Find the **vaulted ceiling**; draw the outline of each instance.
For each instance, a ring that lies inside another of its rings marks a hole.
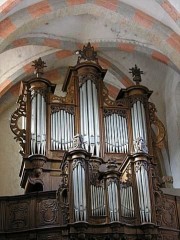
[[[143,80],[143,84],[154,90],[154,101],[159,101],[160,91],[164,91],[165,85],[165,81],[169,72],[179,74],[180,70],[180,14],[179,12],[180,4],[178,0],[120,0],[63,0],[59,1],[55,0],[45,0],[41,1],[37,0],[0,0],[0,83],[1,109],[5,108],[11,100],[17,97],[20,80],[28,77],[33,74],[32,61],[40,57],[45,61],[47,65],[45,77],[57,84],[62,84],[68,66],[76,64],[77,58],[75,51],[82,48],[83,45],[91,42],[98,54],[100,63],[103,67],[109,69],[104,79],[112,96],[116,96],[120,88],[129,86],[133,84],[129,69],[136,64],[144,71]],[[162,110],[163,116],[163,105]]]

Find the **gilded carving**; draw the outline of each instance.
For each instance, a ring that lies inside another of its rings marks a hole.
[[[160,148],[163,146],[163,142],[165,137],[165,128],[163,124],[158,118],[156,115],[157,110],[156,109],[154,104],[149,102],[149,106],[150,120],[151,124],[153,124],[157,127],[158,131],[156,138],[154,141],[155,145]]]
[[[53,95],[53,93],[50,97],[50,101],[53,103],[70,104],[74,104],[75,102],[74,83],[72,80],[68,86],[68,88],[67,93],[65,97],[60,97],[56,95]]]
[[[104,105],[111,106],[115,106],[116,104],[116,102],[110,99],[109,95],[108,90],[105,86],[104,84],[103,89],[102,95],[103,94]]]
[[[25,95],[20,95],[17,104],[18,102],[19,106],[12,115],[11,118],[10,127],[12,131],[15,135],[14,139],[19,142],[22,149],[20,153],[23,154],[25,151],[25,146],[26,130],[24,129],[20,129],[18,125],[18,120],[22,117],[26,117],[26,106]]]

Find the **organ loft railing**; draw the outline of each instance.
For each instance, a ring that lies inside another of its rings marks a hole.
[[[22,82],[21,94],[18,101],[19,106],[12,116],[11,121],[11,129],[15,135],[15,139],[21,144],[22,166],[20,172],[21,186],[25,188],[25,192],[58,190],[59,198],[64,216],[64,223],[83,221],[93,223],[125,222],[130,224],[149,223],[156,222],[156,216],[152,183],[152,170],[155,166],[152,143],[159,144],[164,138],[163,126],[155,114],[155,107],[147,101],[152,92],[140,84],[142,71],[136,66],[130,70],[136,84],[126,89],[121,89],[115,101],[109,97],[107,89],[104,84],[103,79],[107,70],[103,69],[98,62],[97,54],[90,43],[78,52],[79,56],[76,66],[69,68],[62,90],[68,93],[63,97],[54,95],[55,85],[43,77],[43,70],[46,64],[40,59],[34,61],[35,72],[36,76],[29,80]],[[155,141],[152,137],[152,123],[161,129]]]

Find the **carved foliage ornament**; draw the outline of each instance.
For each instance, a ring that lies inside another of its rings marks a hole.
[[[44,225],[45,224],[53,224],[57,223],[58,213],[58,208],[57,201],[53,199],[50,199],[46,200],[42,200],[40,203],[40,224]]]
[[[67,111],[65,112],[72,114],[73,116],[75,112],[74,111],[74,107],[72,106],[61,106],[63,105],[59,106],[55,106],[51,105],[51,113],[59,112],[61,110]]]
[[[94,47],[91,46],[90,41],[87,45],[86,47],[84,44],[83,49],[84,50],[78,50],[77,49],[76,54],[79,55],[77,62],[78,65],[82,60],[87,61],[93,61],[97,63],[98,64],[97,52],[95,50],[94,52]]]
[[[128,165],[128,166],[121,176],[120,179],[121,186],[125,188],[131,186],[132,186],[132,171],[131,164]]]
[[[147,96],[145,95],[141,95],[135,94],[137,95],[133,95],[133,98],[132,96],[130,97],[129,98],[130,106],[132,107],[134,103],[137,103],[135,102],[140,101],[144,106],[145,108],[148,102],[147,100],[148,100]]]
[[[99,169],[100,163],[92,160],[92,161],[87,163],[89,163],[89,169],[90,183],[93,185],[99,184],[98,185],[100,184],[99,178],[98,180],[100,174],[99,173]]]
[[[177,224],[176,215],[176,204],[174,199],[167,199],[169,198],[168,195],[165,196],[160,188],[161,185],[159,176],[158,175],[156,172],[156,171],[153,167],[152,172],[152,178],[154,197],[155,203],[155,207],[157,224],[163,226],[169,227],[173,227],[175,228]]]
[[[79,159],[75,159],[73,162],[72,167],[73,165],[73,169],[75,169],[78,165],[78,164],[82,165],[80,166],[85,169],[85,164],[84,159],[80,158]]]
[[[99,77],[100,79],[100,74],[87,73],[83,75],[80,75],[79,78],[79,86],[81,87],[86,81],[91,80],[96,86],[97,88],[98,83],[97,85],[98,81]]]
[[[148,171],[148,165],[147,161],[138,161],[136,162],[135,163],[135,171],[138,172],[142,166],[143,167],[144,167],[145,170]]]
[[[60,97],[52,94],[50,97],[50,101],[53,103],[69,104],[74,104],[75,102],[74,84],[74,83],[72,80],[68,86],[67,93],[65,97]]]
[[[115,109],[109,108],[104,108],[104,116],[108,116],[113,114],[117,114],[121,116],[126,118],[127,116],[127,111],[126,110],[115,108],[117,109],[113,108]]]
[[[25,151],[25,146],[26,130],[24,129],[20,129],[18,125],[18,120],[22,117],[26,117],[26,108],[25,95],[20,95],[17,104],[18,102],[19,106],[11,116],[10,127],[12,131],[15,135],[14,139],[19,142],[22,149],[20,152],[22,155]]]
[[[44,68],[47,67],[45,62],[41,60],[43,59],[39,58],[38,60],[33,61],[33,65],[31,66],[34,66],[35,70],[34,72],[36,75],[38,77],[44,73]]]
[[[37,94],[39,94],[44,97],[45,101],[46,99],[47,88],[46,90],[37,88],[38,89],[35,89],[31,90],[31,102],[33,98],[37,96]]]
[[[163,124],[156,115],[157,110],[156,109],[154,104],[150,102],[149,101],[149,106],[150,120],[151,124],[154,124],[157,128],[158,132],[155,141],[154,139],[155,146],[159,147],[160,148],[162,147],[164,138],[165,138],[165,128]]]
[[[116,106],[126,108],[128,107],[128,99],[126,98],[115,100],[111,99],[109,96],[109,92],[106,86],[105,85],[104,83],[103,86],[103,90],[102,92],[103,96],[104,106]]]
[[[133,66],[130,70],[129,68],[130,72],[128,73],[131,73],[133,78],[133,81],[137,82],[136,83],[136,85],[139,85],[142,80],[141,81],[141,76],[143,73],[144,72],[140,70],[140,67],[139,69],[135,63],[135,67],[133,69]]]
[[[105,86],[104,84],[103,89],[103,94],[104,106],[106,104],[108,106],[115,106],[116,104],[116,102],[110,99],[109,95],[108,90]]]

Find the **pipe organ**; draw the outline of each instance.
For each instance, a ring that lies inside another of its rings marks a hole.
[[[99,118],[99,113],[98,100],[97,89],[95,84],[91,79],[87,79],[86,82],[84,82],[80,88],[80,121],[81,127],[80,132],[82,135],[84,140],[85,148],[87,151],[91,152],[94,157],[94,155],[98,157],[100,156],[100,139]]]
[[[142,71],[136,67],[130,70],[136,84],[126,89],[121,89],[116,99],[110,97],[103,81],[106,71],[99,65],[97,55],[89,43],[79,54],[78,62],[75,66],[69,68],[62,90],[66,92],[65,98],[54,94],[55,85],[42,77],[42,70],[46,64],[40,59],[34,62],[36,76],[28,81],[24,81],[19,102],[19,107],[12,116],[11,123],[11,128],[22,148],[21,153],[23,159],[20,173],[21,179],[21,186],[25,188],[26,193],[37,191],[41,184],[41,190],[46,191],[58,190],[60,203],[66,210],[66,224],[82,222],[90,223],[107,224],[115,222],[134,225],[156,223],[156,213],[153,207],[154,201],[152,178],[152,171],[154,167],[151,124],[152,112],[148,100],[152,92],[140,84]],[[22,130],[18,126],[18,121],[21,116],[25,117],[26,123]]]

